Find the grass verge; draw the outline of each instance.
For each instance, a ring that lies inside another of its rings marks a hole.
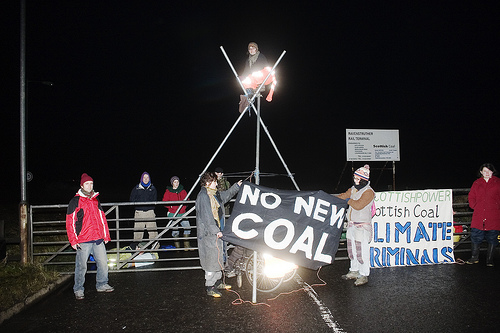
[[[60,276],[58,272],[48,270],[39,264],[29,264],[23,265],[19,263],[11,263],[0,264],[0,281],[3,281],[0,285],[0,312],[4,311],[21,302],[25,302],[26,299],[57,280]]]

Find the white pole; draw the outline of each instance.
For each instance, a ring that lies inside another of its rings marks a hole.
[[[203,170],[199,175],[196,182],[195,182],[190,190],[187,195],[186,198],[188,198],[198,183],[201,178],[201,177],[211,164],[233,131],[241,119],[244,114],[243,112],[242,112],[222,142],[219,146],[216,151]]]

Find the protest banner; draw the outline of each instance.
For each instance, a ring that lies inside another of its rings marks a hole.
[[[444,263],[454,263],[453,244],[453,223],[452,192],[451,188],[443,190],[430,190],[408,191],[378,192],[375,199],[376,213],[373,219],[373,238],[371,243],[370,254],[371,267],[384,267],[407,266]]]
[[[244,181],[239,192],[231,215],[227,222],[223,232],[223,239],[233,244],[239,245],[252,250],[269,254],[275,257],[312,269],[317,269],[323,265],[332,263],[338,248],[347,206],[346,201],[322,191],[292,191],[272,189]]]

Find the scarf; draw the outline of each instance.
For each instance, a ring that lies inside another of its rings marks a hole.
[[[94,191],[93,190],[90,192],[88,192],[84,190],[83,189],[82,187],[80,190],[83,195],[89,198],[90,198],[94,195]]]
[[[167,188],[170,192],[175,193],[179,193],[184,190],[184,189],[183,185],[179,184],[179,185],[176,190],[175,188],[174,190],[173,186],[167,186]]]
[[[148,172],[143,172],[143,174],[141,176],[140,183],[144,188],[148,188],[151,184],[151,178]],[[144,183],[143,180],[145,174],[146,176],[146,173],[149,177],[150,178],[148,183]]]
[[[367,181],[363,179],[361,179],[359,185],[353,184],[353,185],[358,191],[365,187],[367,184],[368,186],[368,181]]]
[[[218,227],[220,228],[220,219],[218,211],[220,206],[219,202],[218,201],[215,197],[215,195],[217,192],[217,190],[215,189],[211,189],[207,187],[206,186],[207,193],[210,199],[211,208],[212,212],[214,218],[217,222]]]
[[[257,60],[260,53],[260,51],[258,51],[253,55],[249,55],[249,66],[250,68],[254,65]]]

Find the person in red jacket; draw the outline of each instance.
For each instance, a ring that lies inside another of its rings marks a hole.
[[[179,177],[173,176],[170,180],[172,186],[167,186],[166,190],[163,197],[162,201],[182,201],[186,199],[187,193],[184,188],[180,183]],[[180,218],[185,214],[186,210],[186,206],[184,204],[177,213],[179,205],[169,205],[164,207],[168,208],[167,217],[176,217]],[[182,220],[180,223],[183,229],[183,236],[185,237],[184,246],[186,252],[190,247],[190,243],[187,237],[189,237],[191,232],[189,220]],[[172,237],[177,238],[180,234],[179,230],[172,230]],[[175,239],[174,244],[176,248],[180,248],[180,241]],[[172,219],[171,222],[175,221],[177,219]]]
[[[468,264],[475,264],[479,262],[479,255],[480,245],[483,240],[488,242],[486,265],[490,267],[494,265],[493,261],[494,251],[498,243],[498,237],[500,229],[500,179],[496,176],[496,169],[491,163],[484,163],[479,170],[479,178],[473,183],[468,196],[469,206],[474,210],[472,219],[471,228],[472,254],[471,258],[465,262]]]
[[[81,175],[80,189],[69,203],[66,218],[66,228],[68,239],[72,247],[76,250],[74,287],[73,288],[76,299],[80,300],[84,298],[84,288],[85,276],[87,269],[87,262],[90,254],[92,254],[97,264],[96,285],[97,292],[111,292],[115,289],[108,284],[108,274],[107,257],[105,245],[110,239],[109,230],[105,214],[101,207],[98,197],[99,193],[94,191],[93,186],[93,179],[85,173]]]

